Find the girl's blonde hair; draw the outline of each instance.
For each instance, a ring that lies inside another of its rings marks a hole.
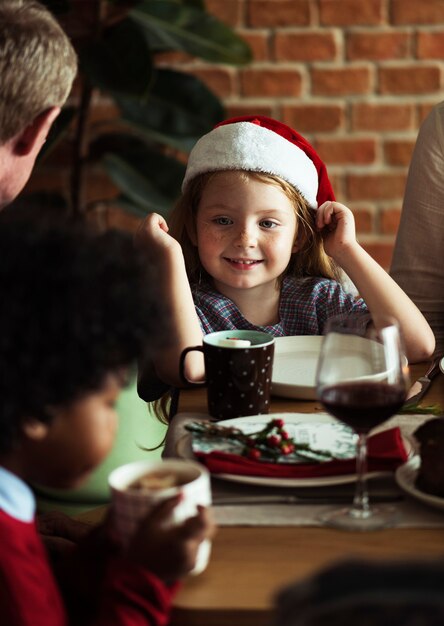
[[[279,279],[281,283],[285,277],[290,276],[300,278],[312,276],[332,279],[340,281],[340,270],[333,260],[324,251],[321,233],[317,229],[315,223],[316,210],[311,208],[301,194],[289,183],[280,177],[259,172],[247,171],[236,171],[243,180],[252,180],[280,187],[291,202],[294,208],[297,220],[296,237],[299,244],[299,250],[293,254],[285,271]],[[169,220],[169,234],[175,238],[181,244],[188,276],[191,286],[198,284],[203,279],[212,280],[201,264],[197,248],[193,241],[193,233],[195,229],[198,208],[203,191],[208,182],[221,171],[204,173],[191,180],[171,213]],[[165,423],[169,422],[170,395],[167,394],[153,403],[155,413],[160,420]]]

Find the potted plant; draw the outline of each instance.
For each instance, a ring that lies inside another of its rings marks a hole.
[[[119,196],[114,201],[123,209],[139,216],[153,210],[167,215],[180,190],[186,155],[200,136],[211,129],[225,115],[221,102],[199,79],[187,73],[161,67],[155,62],[159,54],[172,51],[185,53],[211,62],[237,65],[248,63],[251,57],[249,46],[229,28],[206,11],[202,0],[43,0],[44,4],[56,14],[72,39],[79,56],[79,72],[72,104],[64,108],[55,125],[39,162],[45,161],[60,142],[69,138],[70,191],[64,199],[75,213],[93,211],[98,202],[88,202],[86,174],[90,168],[101,168],[119,190]],[[116,112],[110,120],[95,122],[91,118],[97,94],[111,102]]]

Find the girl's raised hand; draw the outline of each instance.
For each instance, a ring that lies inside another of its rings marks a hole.
[[[327,201],[318,208],[316,214],[316,227],[322,232],[325,252],[340,264],[341,254],[346,253],[349,247],[356,244],[356,234],[354,217],[350,209],[343,204],[333,201]]]
[[[134,236],[134,240],[136,245],[147,253],[147,255],[156,259],[158,255],[167,250],[173,248],[181,248],[176,240],[167,233],[169,229],[166,220],[159,214],[155,213],[151,213],[144,218],[139,224]]]

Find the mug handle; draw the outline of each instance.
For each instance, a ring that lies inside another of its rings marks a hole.
[[[197,351],[204,352],[203,346],[192,346],[185,348],[182,352],[180,356],[179,366],[180,376],[184,384],[188,387],[200,387],[205,385],[207,381],[195,382],[191,382],[185,377],[184,370],[185,359],[187,354],[192,351]]]

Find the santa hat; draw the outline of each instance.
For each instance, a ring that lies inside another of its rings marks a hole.
[[[222,170],[241,170],[261,172],[281,177],[296,188],[303,196],[312,208],[316,208],[326,201],[335,199],[325,165],[306,139],[287,125],[265,116],[246,116],[229,119],[219,124],[211,131],[199,139],[190,153],[182,190],[185,189],[190,180],[203,173]]]

